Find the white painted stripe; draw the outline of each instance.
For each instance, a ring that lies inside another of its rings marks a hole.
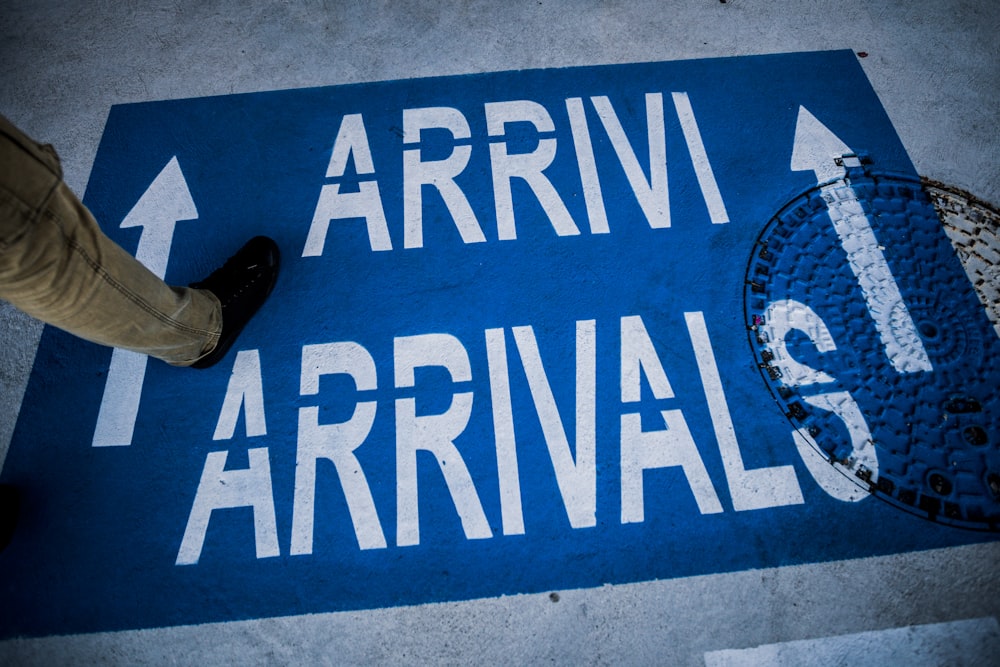
[[[689,151],[700,188],[707,205],[712,223],[716,224],[729,223],[729,218],[700,133],[687,92],[674,92],[672,96]]]
[[[994,617],[913,626],[830,637],[771,644],[745,649],[732,649],[706,652],[704,658],[706,667],[782,667],[790,665],[801,667],[840,665],[905,665],[909,667],[937,667],[941,665],[982,665],[993,664],[1000,653],[1000,626]]]
[[[582,98],[568,98],[566,104],[575,148],[591,233],[596,234],[610,233],[605,206],[583,103]]]
[[[657,229],[670,227],[670,211],[663,104],[662,95],[657,93],[649,93],[645,96],[649,155],[649,178],[647,182],[634,150],[608,97],[598,96],[590,98],[616,153],[638,202],[651,227]]]
[[[97,421],[92,445],[96,447],[115,446],[127,446],[131,444],[138,411],[147,362],[147,355],[117,348],[113,352],[101,405]]]
[[[503,531],[503,535],[521,535],[525,533],[513,417],[505,334],[502,328],[485,330],[494,431]]]
[[[872,229],[866,213],[851,189],[840,182],[821,187],[821,195],[829,202],[839,202],[828,209],[830,218],[846,253],[851,268],[858,281],[888,357],[895,369],[901,373],[929,371],[933,369],[911,316]],[[844,196],[844,188],[850,191]]]
[[[140,227],[142,231],[135,255],[136,259],[160,279],[165,277],[175,225],[178,221],[198,219],[198,212],[175,155],[153,181],[121,223],[121,228]],[[95,447],[130,446],[137,417],[147,361],[146,355],[115,348],[110,365],[92,445]]]

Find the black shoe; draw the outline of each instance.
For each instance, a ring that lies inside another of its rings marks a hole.
[[[5,484],[0,485],[0,551],[3,551],[8,545],[12,539],[17,522],[20,504],[20,497],[16,489],[12,486]]]
[[[273,289],[279,269],[280,255],[278,245],[270,238],[259,236],[250,240],[220,268],[202,281],[191,284],[191,288],[202,289],[212,292],[222,304],[222,329],[218,344],[209,354],[195,362],[191,367],[201,369],[212,366],[224,357],[247,323],[259,309]]]

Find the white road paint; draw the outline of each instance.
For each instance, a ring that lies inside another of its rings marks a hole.
[[[606,6],[487,4],[440,14],[441,21],[411,20],[421,4],[362,7],[329,22],[315,3],[293,3],[214,14],[135,12],[125,3],[61,20],[64,8],[35,3],[11,11],[7,54],[12,65],[0,96],[11,119],[32,122],[34,131],[59,147],[70,186],[82,193],[110,106],[116,103],[509,68],[662,60],[854,47],[873,51],[862,63],[919,173],[960,184],[991,201],[997,200],[995,111],[998,87],[994,61],[983,56],[1000,9],[987,2],[958,13],[947,3],[923,0],[878,8],[853,0],[811,13],[798,12],[798,3],[688,3],[664,10],[663,3],[639,0],[626,11],[610,12]],[[704,651],[723,646],[753,646],[765,641],[996,613],[995,578],[969,578],[997,561],[996,544],[852,561],[849,574],[841,562],[565,592],[557,605],[542,595],[147,630],[13,640],[0,645],[0,663],[42,665],[89,662],[110,664],[325,663],[419,662],[584,663],[600,661],[636,664],[702,665]],[[15,319],[2,355],[4,369],[24,376],[0,392],[0,459],[4,454],[41,328]],[[100,37],[83,50],[72,37],[83,33]],[[245,31],[251,21],[270,30]],[[439,45],[432,49],[413,49],[423,43]]]
[[[863,293],[870,314],[874,321],[889,360],[898,373],[906,373],[934,370],[867,216],[850,187],[844,180],[846,169],[834,160],[852,152],[849,147],[819,121],[804,106],[799,108],[790,167],[794,171],[814,171],[821,186],[821,194],[827,202],[837,202],[829,207],[829,215]]]
[[[836,636],[763,645],[753,648],[713,651],[704,654],[706,667],[781,667],[793,665],[801,667],[840,665],[906,665],[910,667],[938,667],[942,665],[992,665],[1000,651],[1000,627],[996,618],[986,617],[945,623],[929,624]]]
[[[177,159],[173,157],[155,179],[121,223],[122,228],[141,227],[142,231],[135,257],[160,279],[165,277],[175,224],[179,221],[197,219],[198,213]],[[116,348],[113,352],[93,440],[93,447],[130,446],[138,412],[147,359],[146,355]]]

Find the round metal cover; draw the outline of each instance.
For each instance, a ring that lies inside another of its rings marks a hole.
[[[1000,530],[1000,213],[966,193],[938,184],[874,171],[861,166],[844,170],[846,176],[801,194],[773,217],[761,233],[748,263],[744,299],[751,347],[762,376],[801,438],[865,490],[900,508],[940,523],[991,531]]]

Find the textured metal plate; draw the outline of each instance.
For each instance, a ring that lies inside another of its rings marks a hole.
[[[945,524],[995,531],[1000,527],[1000,324],[998,215],[995,209],[969,195],[941,185],[873,171],[857,160],[843,178],[802,193],[773,217],[760,236],[748,264],[744,302],[751,343],[761,374],[795,428],[821,455],[867,491],[907,511]]]

